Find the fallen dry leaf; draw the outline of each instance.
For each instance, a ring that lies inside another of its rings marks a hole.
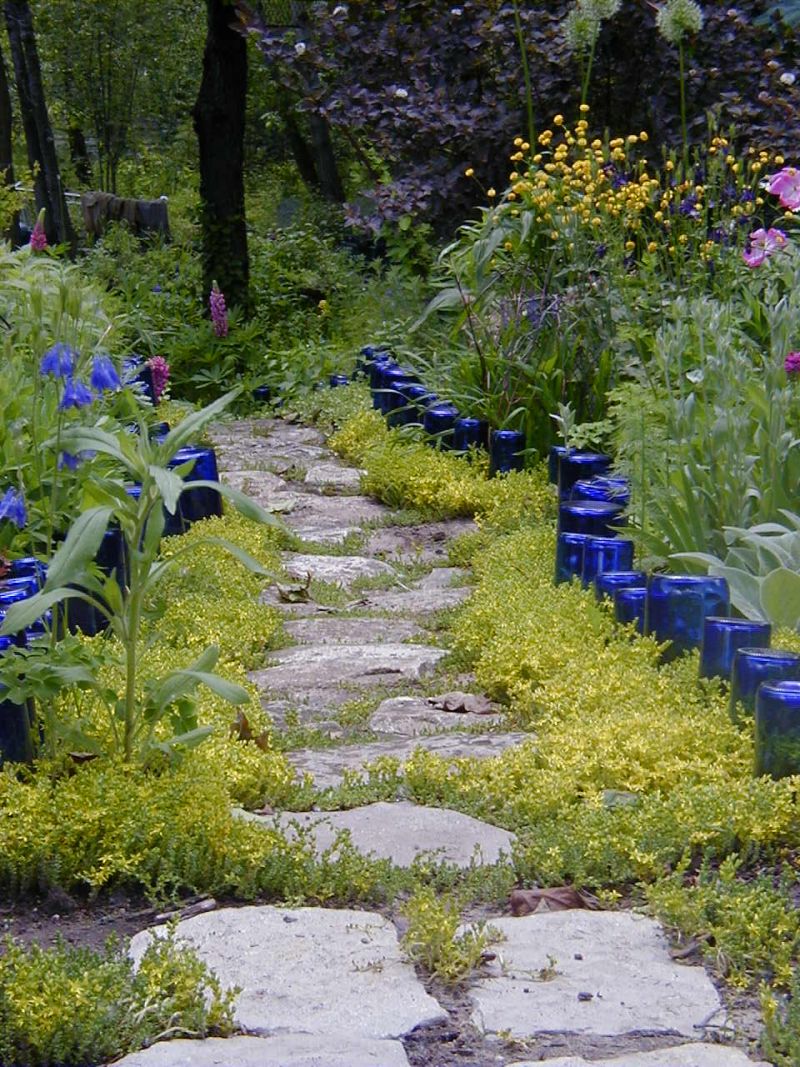
[[[461,713],[471,713],[481,715],[491,714],[496,710],[491,701],[485,696],[455,691],[428,698],[429,704],[446,712]]]
[[[587,909],[596,910],[600,907],[597,899],[570,886],[562,886],[542,889],[523,889],[513,890],[510,895],[510,905],[513,916],[520,917],[541,912],[575,909]]]

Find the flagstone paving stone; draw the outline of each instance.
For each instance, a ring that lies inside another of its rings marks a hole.
[[[270,658],[276,660],[278,665],[251,672],[249,676],[259,689],[300,694],[307,691],[338,689],[344,684],[351,686],[373,686],[388,681],[416,681],[431,673],[445,652],[432,646],[403,643],[384,642],[371,644],[326,644],[295,646],[269,653]]]
[[[241,812],[240,816],[267,826],[277,825],[286,832],[291,832],[295,824],[302,829],[309,829],[315,841],[318,855],[328,849],[342,830],[348,831],[353,844],[360,852],[391,861],[395,866],[408,867],[422,854],[431,854],[435,860],[465,869],[473,865],[497,863],[503,854],[510,856],[515,835],[504,830],[450,809],[424,807],[407,801],[392,803],[382,802],[343,811],[320,813],[282,813],[278,818]]]
[[[501,714],[478,714],[466,712],[448,712],[432,706],[426,698],[403,696],[389,699],[382,702],[370,718],[368,727],[376,733],[404,737],[415,737],[441,731],[475,729],[485,730],[492,725],[500,724],[505,716]]]
[[[346,771],[360,771],[364,765],[383,757],[392,757],[404,764],[419,748],[445,759],[475,758],[484,759],[498,756],[506,749],[521,744],[535,744],[532,734],[523,733],[475,734],[460,732],[440,734],[406,739],[387,740],[357,745],[342,745],[335,748],[295,750],[285,754],[298,773],[310,773],[319,789],[339,786],[342,782]]]
[[[671,959],[661,926],[653,920],[630,912],[604,912],[579,909],[544,913],[492,921],[508,939],[498,947],[497,973],[477,981],[470,992],[475,1004],[473,1020],[483,1033],[507,1032],[515,1038],[527,1038],[544,1031],[564,1031],[596,1035],[620,1035],[636,1031],[660,1031],[696,1037],[699,1025],[721,1007],[718,993],[702,967],[679,964]]]
[[[414,620],[375,618],[340,617],[323,615],[317,617],[291,620],[284,623],[284,630],[292,639],[302,644],[337,644],[400,643],[412,638],[424,638],[424,633]]]
[[[333,489],[341,493],[358,492],[363,471],[332,462],[320,462],[309,467],[304,480],[306,485],[314,488]]]
[[[297,1034],[293,1033],[262,1037],[238,1036],[227,1039],[181,1040],[162,1042],[117,1061],[113,1067],[408,1067],[409,1062],[401,1042],[389,1040],[367,1040],[338,1035]]]
[[[299,553],[283,553],[283,567],[290,576],[300,579],[310,576],[315,579],[347,587],[359,579],[394,578],[398,575],[396,570],[384,562],[367,557],[359,556],[318,555]]]
[[[235,1022],[250,1034],[304,1033],[376,1040],[399,1038],[417,1026],[446,1018],[444,1010],[424,989],[412,966],[403,959],[394,925],[378,913],[341,909],[252,906],[221,909],[179,922],[175,937],[193,947],[201,959],[214,971],[224,988],[240,987],[235,1003]],[[147,930],[131,939],[130,951],[134,959],[140,958],[152,938]],[[154,932],[163,933],[166,927],[157,927]]]
[[[571,1056],[545,1060],[547,1067],[770,1067],[765,1061],[754,1062],[741,1050],[718,1044],[695,1043],[687,1045],[674,1046],[661,1050],[627,1054],[609,1059],[591,1060]],[[542,1061],[516,1061],[507,1067],[540,1067]]]

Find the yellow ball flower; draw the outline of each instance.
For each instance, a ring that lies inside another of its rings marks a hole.
[[[491,187],[487,190],[486,194],[488,198],[494,198],[497,194],[496,195],[496,190],[492,187]]]
[[[641,131],[639,134],[639,140],[643,142],[647,142],[649,139],[648,135],[646,131]]]
[[[648,252],[653,253],[657,252],[658,245],[656,241],[652,241],[648,243],[647,248]]]
[[[474,176],[474,170],[472,167],[468,167],[464,172],[466,177],[470,178]]]
[[[589,112],[590,108],[588,104],[584,103],[582,103],[579,107],[579,111],[584,114]]]
[[[557,126],[563,125],[564,121],[563,115],[557,114],[553,119],[553,124]]]

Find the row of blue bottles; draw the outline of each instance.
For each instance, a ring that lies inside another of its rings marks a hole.
[[[605,454],[572,449],[568,449],[564,446],[551,446],[548,458],[548,475],[551,483],[559,486],[561,498],[568,499],[572,497],[572,490],[576,482],[607,475],[612,463],[611,457]]]
[[[5,762],[30,763],[34,756],[33,734],[34,718],[33,702],[27,701],[20,704],[8,699],[6,688],[0,684],[0,766]],[[0,637],[0,657],[16,643],[12,637]]]
[[[555,584],[569,581],[574,577],[580,578],[583,585],[587,586],[599,576],[605,573],[631,569],[633,565],[634,545],[633,541],[613,536],[588,534],[584,532],[565,531],[558,534],[556,554]]]

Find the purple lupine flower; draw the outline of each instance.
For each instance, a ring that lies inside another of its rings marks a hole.
[[[70,346],[62,342],[57,342],[42,357],[39,370],[41,375],[49,374],[58,378],[67,378],[74,372],[77,354]]]
[[[94,399],[91,389],[81,380],[68,377],[65,383],[64,392],[58,406],[60,410],[65,411],[72,407],[77,409],[92,403]]]
[[[215,334],[219,337],[227,336],[229,328],[228,322],[227,311],[224,295],[219,288],[215,279],[213,283],[209,298],[210,313]]]
[[[164,391],[170,376],[170,368],[168,363],[164,357],[157,355],[146,361],[146,365],[150,368],[155,402],[159,400]]]
[[[93,450],[85,450],[76,455],[66,451],[62,451],[58,460],[58,470],[76,470],[82,462],[95,458],[96,452]]]
[[[48,245],[44,224],[45,209],[43,207],[39,213],[30,238],[30,247],[33,252],[42,252],[46,250]]]
[[[787,374],[791,376],[800,374],[800,351],[792,351],[787,354],[784,363],[784,368]]]
[[[120,388],[120,379],[114,363],[108,356],[99,353],[93,359],[90,383],[93,389],[98,393],[107,390],[114,391]]]
[[[24,527],[27,521],[27,514],[24,499],[22,492],[10,487],[6,491],[0,502],[0,519],[6,519],[14,524],[20,529]]]

